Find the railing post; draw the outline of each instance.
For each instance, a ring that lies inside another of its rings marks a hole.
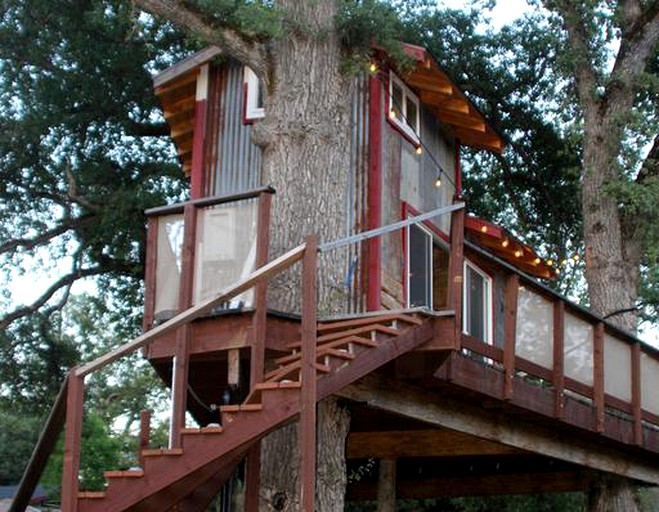
[[[565,311],[565,306],[563,300],[554,301],[553,316],[553,383],[555,398],[555,408],[554,413],[557,418],[562,419],[564,415],[564,387],[565,383],[564,362],[564,333]]]
[[[315,496],[316,460],[316,343],[317,321],[317,236],[308,236],[306,243],[306,248],[303,261],[302,296],[302,315],[301,378],[302,386],[300,400],[301,409],[299,426],[300,452],[300,495],[301,511],[306,512],[313,512]]]
[[[181,446],[180,430],[185,427],[185,418],[187,407],[187,397],[190,327],[188,322],[178,329],[176,337],[176,354],[173,361],[172,388],[172,415],[170,427],[170,448],[177,448]],[[182,262],[179,292],[179,312],[183,312],[192,305],[196,234],[197,214],[197,207],[193,204],[187,203],[184,210],[184,240],[182,250]]]
[[[642,413],[641,378],[641,343],[637,341],[632,344],[631,363],[631,370],[632,374],[631,378],[632,392],[632,408],[633,422],[634,442],[639,446],[643,446]]]
[[[145,280],[144,285],[145,293],[144,306],[143,331],[147,331],[153,326],[155,307],[156,285],[157,257],[158,229],[159,221],[157,217],[148,217],[147,222],[146,257],[145,266]]]
[[[266,328],[267,318],[267,293],[268,279],[263,279],[255,287],[254,298],[253,335],[250,358],[250,391],[254,390],[255,385],[263,380],[264,370]],[[257,230],[256,263],[257,268],[266,264],[268,259],[270,215],[272,191],[264,191],[259,196]],[[250,448],[247,457],[245,507],[246,512],[257,512],[259,504],[260,470],[260,442]]]
[[[151,418],[151,411],[143,410],[140,414],[140,426],[138,454],[138,464],[142,469],[145,465],[145,461],[144,458],[143,451],[149,448],[150,442]]]
[[[594,359],[593,372],[593,395],[595,408],[596,422],[596,431],[600,433],[604,431],[605,404],[604,389],[604,325],[601,321],[595,325],[594,332],[594,344],[593,355]]]
[[[451,216],[451,227],[450,240],[451,246],[449,272],[450,302],[454,311],[454,348],[459,349],[461,345],[462,325],[462,307],[464,252],[464,224],[465,208],[461,208],[453,212]],[[453,203],[461,202],[463,198],[455,197]]]
[[[503,354],[504,376],[504,400],[510,400],[513,396],[513,386],[515,370],[515,354],[516,332],[517,308],[519,285],[519,276],[516,274],[510,274],[507,279],[505,290],[505,306],[504,329],[504,349]]]
[[[68,387],[65,432],[65,441],[63,458],[62,493],[61,507],[63,512],[75,512],[78,508],[79,471],[80,463],[81,441],[83,418],[84,384],[84,378],[75,376],[75,370],[71,370],[68,376]]]

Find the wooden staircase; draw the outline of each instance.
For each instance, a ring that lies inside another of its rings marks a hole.
[[[191,510],[203,510],[230,476],[252,445],[271,431],[300,415],[301,373],[300,340],[288,344],[291,353],[274,360],[262,383],[257,384],[243,404],[221,407],[222,426],[182,429],[182,449],[144,450],[144,468],[126,471],[110,471],[105,473],[108,484],[105,492],[95,493],[82,492],[78,494],[78,510],[85,512],[116,511]],[[403,313],[386,314],[322,322],[317,324],[316,401],[321,400],[432,338],[433,334],[432,319]]]

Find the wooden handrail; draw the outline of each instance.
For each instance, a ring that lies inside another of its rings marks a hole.
[[[302,258],[307,245],[302,244],[254,271],[251,275],[196,305],[180,313],[169,320],[116,349],[105,354],[90,362],[78,367],[75,371],[76,377],[83,377],[101,369],[111,363],[149,344],[162,335],[171,331],[182,325],[203,315],[211,310],[216,306],[234,297],[251,288],[261,280],[268,278],[294,264]]]
[[[263,194],[272,194],[276,191],[271,187],[262,187],[241,193],[206,197],[170,205],[161,206],[148,209],[144,212],[147,217],[167,215],[183,213],[186,205],[191,205],[198,208],[256,198]]]

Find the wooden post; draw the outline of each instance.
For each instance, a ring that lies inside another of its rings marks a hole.
[[[379,464],[379,472],[377,488],[377,512],[395,512],[396,508],[396,459],[380,459]]]
[[[639,446],[643,446],[642,416],[641,375],[641,343],[637,341],[632,344],[631,364],[632,406],[634,437],[634,442]]]
[[[317,317],[317,237],[314,235],[307,237],[305,254],[303,261],[302,296],[302,313],[301,376],[302,386],[300,398],[301,402],[301,407],[299,428],[300,450],[300,509],[304,512],[313,512],[315,496],[316,460],[316,349]]]
[[[513,386],[515,369],[516,318],[519,287],[519,276],[516,274],[510,274],[507,279],[505,290],[504,342],[503,362],[504,366],[504,388],[503,393],[505,401],[513,398]],[[519,340],[523,343],[525,340]]]
[[[172,415],[170,427],[170,448],[181,448],[180,430],[185,427],[185,418],[187,407],[187,396],[188,374],[190,330],[190,325],[186,323],[178,329],[176,337],[176,354],[173,361],[172,390]],[[182,251],[182,262],[179,292],[179,312],[183,312],[192,305],[196,234],[197,214],[196,205],[187,203],[184,210],[184,239]]]
[[[263,279],[255,286],[254,297],[253,336],[250,357],[250,391],[254,389],[255,385],[262,382],[264,373],[265,347],[267,316],[267,279]],[[266,264],[268,259],[270,218],[272,191],[266,191],[259,194],[257,231],[256,266],[260,267]],[[250,448],[247,459],[245,490],[245,512],[257,512],[259,505],[260,467],[260,441]]]
[[[78,485],[83,417],[84,385],[84,378],[76,377],[73,369],[68,375],[68,386],[64,452],[63,456],[62,495],[61,504],[62,512],[76,512],[78,508]]]
[[[145,264],[145,280],[144,284],[145,288],[144,313],[143,322],[143,331],[149,330],[153,326],[155,305],[156,289],[157,256],[158,238],[158,224],[159,222],[157,217],[149,217],[147,221],[146,261]]]
[[[604,417],[605,413],[604,390],[604,325],[601,321],[595,325],[594,334],[594,342],[593,353],[594,359],[593,394],[596,418],[596,432],[604,432]]]
[[[368,143],[369,149],[369,159],[367,201],[367,229],[374,229],[380,227],[382,223],[382,121],[383,117],[382,96],[382,84],[378,76],[371,76],[369,80],[369,139]],[[366,270],[367,274],[366,311],[376,311],[381,309],[382,280],[381,269],[382,264],[381,249],[381,236],[371,238],[366,242],[367,252]]]
[[[254,334],[252,342],[250,365],[250,391],[254,388],[255,384],[262,382],[264,371],[265,341],[267,314],[267,279],[263,279],[255,286],[254,303],[253,330]],[[264,192],[259,195],[258,213],[256,259],[257,268],[266,264],[268,259],[271,192]]]
[[[562,300],[554,302],[553,315],[553,384],[555,396],[555,408],[554,413],[557,418],[562,419],[564,415],[564,385],[565,381],[564,366],[564,332],[565,306]]]
[[[150,443],[151,421],[151,411],[143,410],[140,414],[140,429],[138,455],[138,464],[143,470],[145,466],[143,451],[149,448]]]
[[[450,303],[454,311],[454,347],[458,350],[461,346],[462,324],[462,307],[464,252],[464,223],[465,209],[462,208],[453,212],[451,218],[451,241],[449,270],[450,282]],[[462,198],[455,196],[453,203],[461,202]]]

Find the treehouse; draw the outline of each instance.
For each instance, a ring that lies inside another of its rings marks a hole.
[[[277,191],[261,178],[261,150],[251,140],[251,131],[267,114],[256,75],[237,61],[215,59],[220,51],[210,47],[156,76],[154,85],[191,188],[191,201],[147,210],[148,234],[143,335],[98,360],[73,370],[55,411],[53,425],[66,421],[66,455],[62,495],[64,511],[139,510],[204,510],[239,467],[245,482],[246,510],[256,510],[258,499],[258,442],[272,430],[299,419],[303,510],[313,510],[316,456],[316,403],[329,396],[339,397],[352,416],[345,453],[349,468],[363,470],[359,479],[348,482],[346,500],[398,499],[585,490],[599,474],[611,474],[642,485],[659,485],[659,352],[552,291],[546,284],[556,270],[503,227],[467,214],[461,187],[461,146],[500,153],[503,139],[424,48],[404,46],[414,65],[404,74],[381,52],[375,51],[371,72],[356,76],[349,115],[350,165],[344,199],[346,219],[343,238],[323,241],[312,236],[283,254],[269,254],[269,239],[277,228]],[[138,348],[172,390],[172,419],[169,446],[149,446],[147,421],[143,430],[139,468],[108,468],[105,492],[90,492],[77,488],[84,377]],[[341,313],[321,314],[316,300],[317,254],[343,250],[342,292],[336,296]],[[302,301],[296,310],[282,311],[271,307],[267,289],[285,271],[299,274]]]

